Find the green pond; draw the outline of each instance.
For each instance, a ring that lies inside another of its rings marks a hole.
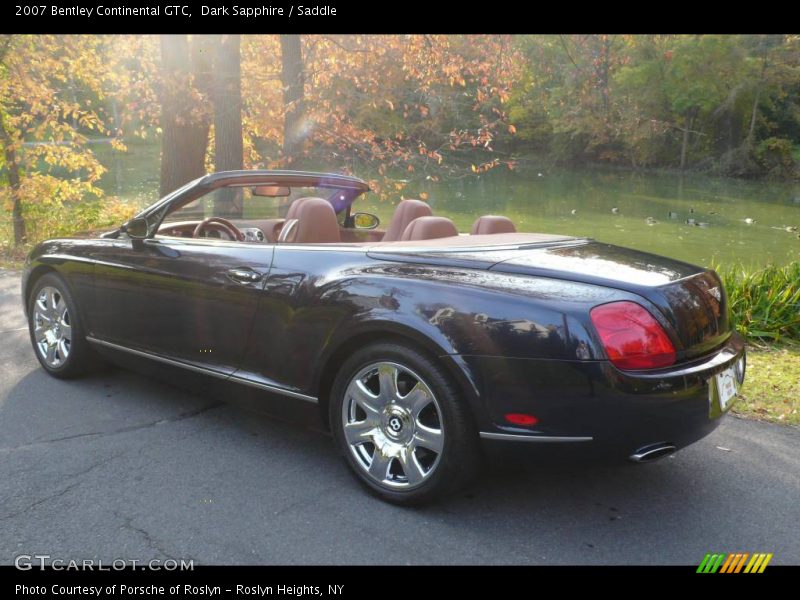
[[[739,261],[751,267],[773,263],[781,265],[800,259],[800,240],[796,229],[800,224],[800,183],[753,181],[700,176],[589,169],[565,169],[519,172],[498,168],[479,177],[471,176],[452,181],[411,181],[403,192],[404,197],[417,197],[425,192],[435,214],[450,217],[462,232],[468,232],[474,219],[482,214],[502,214],[512,219],[519,230],[591,237],[598,240],[670,256],[702,265]],[[99,152],[109,171],[101,182],[107,192],[143,206],[157,199],[158,181],[158,149],[150,146],[132,146],[127,153]],[[376,213],[385,226],[391,217],[394,202],[380,201],[371,193],[356,203],[356,210]]]

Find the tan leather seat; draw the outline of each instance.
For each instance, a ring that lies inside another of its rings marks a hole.
[[[516,228],[513,222],[508,218],[504,216],[494,215],[485,215],[480,217],[472,224],[471,235],[493,234],[506,233],[516,233]]]
[[[408,225],[401,236],[400,241],[423,240],[442,238],[454,236],[458,236],[458,232],[453,222],[449,219],[444,217],[428,216],[424,216],[415,219]]]
[[[397,206],[394,212],[386,232],[381,241],[399,241],[401,237],[408,226],[414,219],[421,217],[432,216],[432,210],[428,204],[420,200],[408,199],[400,202]]]
[[[286,220],[293,219],[297,218],[297,214],[300,207],[304,202],[313,197],[302,197],[293,201],[288,210],[285,218]]]
[[[254,226],[258,227],[264,232],[266,239],[270,242],[276,242],[284,241],[284,238],[291,232],[289,231],[293,226],[288,222],[296,220],[298,211],[301,205],[311,197],[301,197],[292,202],[287,211],[285,218],[269,219],[265,220],[261,223],[255,223]]]
[[[334,210],[329,202],[321,198],[310,197],[297,200],[295,204],[303,200],[298,206],[294,218],[289,219],[285,222],[278,241],[286,243],[336,243],[341,242],[339,224]]]

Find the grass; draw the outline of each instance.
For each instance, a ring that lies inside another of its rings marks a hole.
[[[800,262],[794,262],[782,267],[772,265],[756,270],[748,270],[740,265],[718,268],[727,292],[730,313],[736,328],[746,337],[751,340],[766,339],[774,341],[791,340],[800,341]]]
[[[756,347],[751,345],[748,349],[748,360],[745,383],[742,388],[739,400],[732,409],[734,413],[743,417],[783,424],[800,425],[800,345],[793,344],[763,347]]]

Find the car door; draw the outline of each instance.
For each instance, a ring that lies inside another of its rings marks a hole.
[[[278,244],[253,326],[253,332],[240,370],[235,376],[252,381],[278,387],[293,393],[307,393],[313,373],[313,363],[339,324],[360,308],[346,290],[339,293],[327,286],[327,274],[338,272],[356,259],[358,251],[352,252],[342,249],[308,245],[304,247]]]
[[[250,333],[260,294],[270,269],[274,249],[272,245],[202,238],[198,239],[158,236],[147,240],[115,239],[102,251],[102,260],[95,264],[95,313],[92,320],[92,337],[124,347],[156,354],[226,374],[232,373],[240,364]]]

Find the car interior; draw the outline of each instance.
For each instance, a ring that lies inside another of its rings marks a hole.
[[[225,186],[169,212],[156,233],[160,236],[192,238],[218,238],[253,243],[316,244],[359,244],[380,245],[390,243],[399,244],[435,239],[444,241],[448,238],[463,239],[452,220],[441,216],[435,216],[429,204],[418,199],[406,199],[399,202],[387,227],[379,230],[379,218],[368,213],[350,213],[351,203],[347,203],[337,212],[333,206],[346,198],[340,191],[323,188],[308,188],[271,185]],[[508,217],[496,215],[484,215],[474,221],[469,236],[481,236],[516,233],[516,227]]]

